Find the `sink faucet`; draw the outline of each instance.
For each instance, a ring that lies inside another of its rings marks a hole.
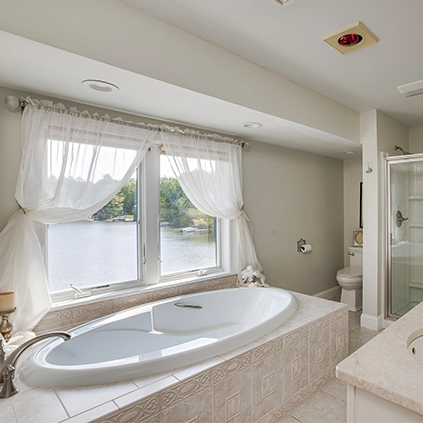
[[[7,398],[19,393],[19,388],[14,384],[16,364],[18,359],[25,350],[36,343],[51,337],[60,337],[67,341],[71,339],[71,335],[66,332],[57,332],[52,332],[40,335],[33,338],[22,344],[17,348],[5,359],[5,352],[4,348],[5,342],[3,338],[0,338],[0,374],[3,378],[3,387],[0,393],[0,398]]]

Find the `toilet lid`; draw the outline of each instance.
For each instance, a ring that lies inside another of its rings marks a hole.
[[[362,268],[358,267],[348,267],[338,271],[337,273],[345,277],[362,277]]]

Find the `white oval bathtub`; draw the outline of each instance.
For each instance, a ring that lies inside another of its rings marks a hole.
[[[126,310],[91,322],[69,331],[73,338],[66,342],[60,338],[55,339],[43,346],[31,356],[22,368],[20,375],[27,384],[44,387],[74,387],[116,382],[151,375],[195,363],[229,351],[255,340],[286,322],[296,311],[297,303],[292,294],[281,289],[269,287],[265,288],[239,288],[206,292],[171,298]]]

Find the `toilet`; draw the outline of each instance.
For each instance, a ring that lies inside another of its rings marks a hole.
[[[336,277],[338,283],[341,287],[341,302],[347,304],[350,311],[357,311],[362,309],[362,261],[363,251],[362,247],[348,247],[349,253],[350,266],[338,271]]]

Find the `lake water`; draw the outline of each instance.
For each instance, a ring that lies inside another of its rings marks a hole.
[[[48,238],[50,291],[58,291],[69,288],[69,282],[80,287],[103,285],[115,282],[137,280],[137,228],[135,222],[113,222],[85,221],[66,224],[50,225]],[[203,233],[181,233],[179,229],[174,229],[170,227],[161,227],[161,243],[162,247],[161,256],[161,271],[163,275],[175,272],[215,266],[216,262],[216,245],[213,234]]]

